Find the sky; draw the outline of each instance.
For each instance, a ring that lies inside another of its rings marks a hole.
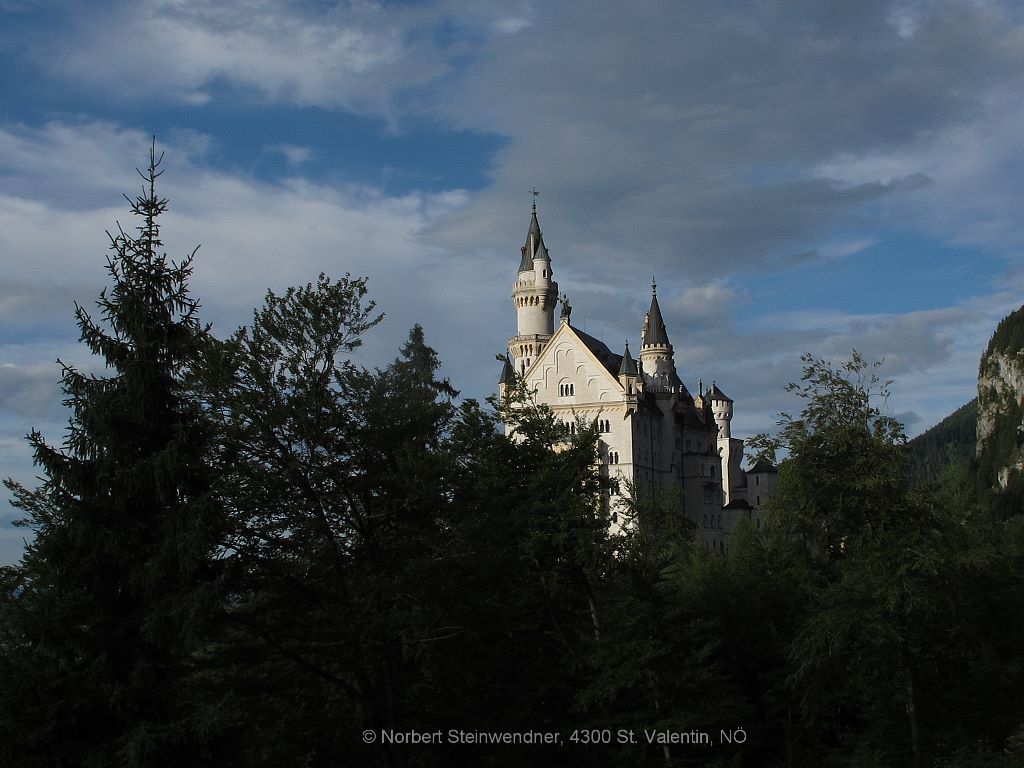
[[[365,276],[385,321],[367,335],[359,360],[372,367],[392,360],[413,323],[420,323],[462,396],[482,398],[496,390],[500,354],[516,329],[511,293],[536,187],[539,217],[557,281],[574,305],[573,323],[619,352],[628,338],[636,351],[653,275],[683,382],[714,381],[735,400],[734,436],[772,430],[779,412],[799,409],[783,387],[800,377],[801,353],[841,362],[855,347],[894,381],[885,408],[916,435],[974,397],[979,357],[998,321],[1024,301],[1024,24],[1019,3],[980,0],[828,1],[768,0],[565,1],[287,2],[280,0],[0,0],[0,475],[33,486],[35,473],[25,434],[34,427],[59,446],[67,423],[56,360],[102,374],[76,337],[74,302],[90,307],[104,284],[109,229],[133,226],[123,195],[136,195],[153,136],[165,155],[160,192],[172,201],[162,227],[168,254],[177,260],[198,246],[192,289],[215,333],[225,336],[248,320],[267,292],[315,281],[318,274]],[[0,563],[16,561],[28,531],[10,526],[20,513],[0,498]]]

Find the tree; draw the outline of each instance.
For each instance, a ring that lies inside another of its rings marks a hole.
[[[787,527],[824,553],[840,557],[863,537],[873,535],[898,518],[892,511],[906,491],[906,440],[901,423],[882,412],[878,401],[887,399],[889,383],[876,374],[881,363],[869,364],[855,349],[850,359],[836,366],[805,353],[802,381],[786,387],[805,402],[799,418],[781,413],[777,435],[758,434],[747,443],[755,459],[766,458],[774,464],[781,450],[790,457],[782,464],[775,525]]]
[[[362,370],[346,357],[376,320],[362,280],[320,278],[319,283],[269,297],[250,325],[225,344],[212,344],[205,392],[218,423],[217,492],[233,516],[232,542],[242,578],[232,598],[230,644],[236,659],[232,685],[252,699],[251,736],[244,748],[247,764],[365,764],[401,766],[480,758],[495,764],[521,764],[527,753],[489,746],[361,744],[362,730],[437,731],[457,727],[523,730],[567,722],[582,639],[591,636],[596,622],[590,587],[607,557],[608,518],[600,503],[601,483],[594,463],[596,430],[573,436],[544,409],[524,402],[505,416],[518,426],[515,441],[500,433],[497,413],[470,400],[454,406],[455,389],[438,375],[439,360],[416,325],[394,363],[379,371]],[[531,748],[528,757],[538,765],[546,759]]]
[[[791,687],[801,703],[801,752],[816,765],[925,766],[948,754],[960,761],[999,750],[1020,723],[1020,705],[1008,691],[1018,687],[1019,655],[1011,638],[1022,637],[1019,604],[1021,568],[1002,522],[972,505],[969,473],[961,467],[950,467],[938,492],[910,487],[902,426],[881,411],[877,398],[887,395],[887,386],[857,352],[838,367],[806,355],[802,383],[788,387],[805,401],[799,418],[783,415],[778,436],[759,436],[750,442],[766,455],[783,448],[789,452],[780,469],[780,494],[773,500],[769,541],[803,542],[810,557],[797,579],[807,586],[806,609],[790,641]]]
[[[194,253],[175,264],[162,252],[158,220],[169,204],[155,192],[161,161],[153,145],[141,195],[129,202],[140,223],[134,236],[119,228],[111,237],[107,268],[113,285],[98,297],[98,318],[75,306],[81,341],[113,372],[100,378],[63,366],[63,389],[71,416],[62,448],[52,446],[36,431],[28,437],[45,478],[36,490],[6,481],[34,536],[20,564],[5,571],[3,589],[5,619],[0,674],[3,680],[0,750],[7,764],[116,765],[134,766],[200,764],[210,753],[212,737],[222,728],[212,707],[194,705],[204,666],[205,645],[220,609],[222,516],[210,496],[206,461],[210,436],[203,414],[183,382],[196,364],[207,332],[197,320],[197,303],[188,292]]]
[[[371,474],[365,400],[375,378],[349,361],[349,355],[362,344],[362,335],[381,319],[366,296],[366,280],[347,276],[335,281],[321,274],[316,283],[289,289],[281,296],[268,291],[263,307],[253,313],[253,322],[222,343],[211,339],[206,348],[206,364],[195,382],[215,424],[217,438],[215,494],[230,518],[229,545],[236,558],[224,651],[231,664],[225,681],[247,704],[247,734],[239,752],[246,765],[329,764],[359,747],[338,731],[338,722],[359,722],[371,701],[358,675],[362,625],[352,619],[362,613],[358,563],[371,520],[362,513],[355,494],[359,476]]]

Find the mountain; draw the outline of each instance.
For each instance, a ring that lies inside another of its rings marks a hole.
[[[926,483],[936,481],[946,466],[960,461],[969,462],[973,460],[976,454],[978,401],[976,397],[934,426],[908,442],[910,469],[911,475],[917,483]]]
[[[1004,318],[997,327],[981,360],[979,368],[977,449],[980,483],[1008,501],[1024,499],[1024,390],[1024,306]]]

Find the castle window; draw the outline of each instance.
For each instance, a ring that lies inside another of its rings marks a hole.
[[[759,476],[755,475],[755,485],[759,485]]]
[[[702,522],[702,526],[703,528],[707,528],[707,515],[704,515],[703,518]]]
[[[713,465],[712,464],[709,471],[710,477],[714,478],[715,476],[715,470]]]

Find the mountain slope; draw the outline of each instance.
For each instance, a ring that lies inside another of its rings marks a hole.
[[[912,476],[917,483],[925,483],[937,480],[945,467],[959,461],[971,462],[976,454],[978,401],[976,397],[934,426],[908,442],[910,470]]]

